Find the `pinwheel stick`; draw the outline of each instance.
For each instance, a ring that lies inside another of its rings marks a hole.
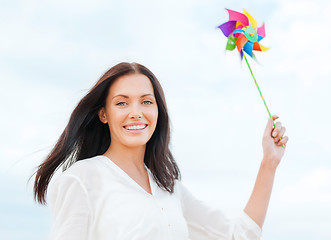
[[[265,101],[261,91],[257,82],[252,71],[250,66],[244,53],[243,54],[244,58],[246,62],[252,76],[254,80],[255,84],[257,87],[261,97],[266,108],[270,117],[271,118],[272,118],[271,114]]]
[[[252,76],[254,80],[255,84],[256,85],[262,99],[264,104],[271,119],[274,121],[274,119],[273,119],[266,103],[263,96],[258,84],[255,78],[251,68],[244,53],[243,54],[244,58],[246,62]],[[273,121],[273,125],[275,128],[275,124]],[[284,148],[285,146],[283,143],[282,147]]]

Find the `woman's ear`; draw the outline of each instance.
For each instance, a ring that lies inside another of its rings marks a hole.
[[[107,119],[104,107],[103,107],[98,111],[98,115],[101,122],[105,124],[108,122]]]

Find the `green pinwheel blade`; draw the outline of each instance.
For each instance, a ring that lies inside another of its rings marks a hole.
[[[226,46],[226,50],[230,50],[231,51],[235,49],[236,47],[236,42],[238,38],[234,37],[232,34],[228,37],[227,45]]]

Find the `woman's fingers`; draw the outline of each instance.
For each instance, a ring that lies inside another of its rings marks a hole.
[[[280,131],[279,132],[274,138],[274,140],[276,143],[282,139],[285,133],[286,129],[285,127],[281,127]]]
[[[282,126],[281,122],[277,122],[275,123],[274,124],[274,128],[272,130],[271,134],[274,139],[274,142],[279,146],[285,146],[288,140],[288,137],[286,136],[284,136],[286,129],[286,128]],[[273,115],[272,118],[274,121],[279,118],[277,115]]]
[[[277,144],[279,146],[286,146],[286,145],[288,141],[288,136],[284,136]]]
[[[277,137],[281,130],[282,126],[280,122],[276,122],[275,125],[275,126],[272,132],[272,136],[273,138]]]

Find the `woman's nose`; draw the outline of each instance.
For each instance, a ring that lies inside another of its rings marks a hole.
[[[134,104],[130,110],[129,117],[129,118],[133,119],[137,119],[142,118],[143,114],[142,115],[142,110],[138,104]]]

